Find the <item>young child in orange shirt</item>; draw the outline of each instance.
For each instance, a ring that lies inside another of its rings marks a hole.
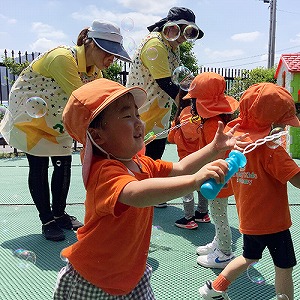
[[[239,217],[239,228],[243,236],[243,254],[231,261],[214,281],[207,281],[205,285],[201,287],[199,291],[203,298],[207,300],[220,299],[230,299],[226,291],[230,284],[253,263],[261,259],[263,251],[267,247],[272,258],[275,269],[275,286],[276,294],[286,295],[286,299],[293,300],[294,296],[292,273],[293,267],[297,264],[290,232],[291,220],[288,201],[287,184],[288,182],[300,189],[300,168],[282,146],[274,147],[265,143],[246,154],[247,162],[246,166],[234,175],[231,181]],[[226,128],[230,130],[239,122],[240,126],[235,134],[249,133],[249,143],[268,136],[274,124],[285,126],[289,125],[299,127],[300,123],[296,115],[295,104],[291,95],[286,89],[272,83],[260,83],[252,86],[245,91],[240,100],[240,113],[238,118],[228,123]]]
[[[84,152],[82,156],[83,179],[86,191],[84,226],[77,230],[77,242],[62,250],[62,254],[68,261],[67,265],[60,271],[54,293],[55,300],[68,298],[72,293],[72,299],[115,299],[148,300],[155,299],[150,283],[152,268],[147,262],[152,226],[154,205],[179,197],[199,189],[203,182],[212,177],[219,183],[223,182],[228,169],[227,162],[221,159],[211,161],[216,157],[233,148],[242,137],[232,138],[237,126],[224,135],[221,121],[215,137],[210,144],[176,163],[154,160],[146,156],[137,154],[144,146],[145,129],[137,109],[146,101],[146,92],[138,87],[127,88],[116,82],[105,79],[98,79],[81,87],[73,92],[63,113],[64,126],[72,137],[84,145]]]
[[[168,142],[176,144],[178,155],[180,160],[186,156],[198,150],[199,150],[199,135],[198,131],[200,124],[200,120],[193,112],[191,100],[184,100],[180,97],[179,107],[174,118],[174,120],[171,125],[171,129],[168,135]],[[190,193],[182,197],[185,216],[174,223],[178,228],[193,229],[199,228],[197,222],[210,222],[210,218],[208,214],[208,203],[207,199],[203,197],[199,190],[197,191],[198,197],[198,202],[197,209],[195,209],[194,193]]]
[[[196,76],[191,84],[191,88],[187,95],[182,98],[187,100],[192,99],[195,107],[194,112],[201,120],[197,132],[197,136],[199,140],[198,146],[200,149],[204,147],[212,141],[217,130],[219,121],[225,125],[228,121],[234,118],[233,114],[237,109],[239,104],[237,100],[229,96],[225,95],[226,82],[223,76],[213,72],[204,72]],[[227,188],[223,188],[216,199],[208,201],[210,215],[215,225],[215,236],[212,242],[203,246],[199,246],[196,250],[198,255],[197,260],[197,264],[210,268],[224,268],[234,257],[232,250],[232,235],[227,216],[228,196],[234,194],[229,184]]]

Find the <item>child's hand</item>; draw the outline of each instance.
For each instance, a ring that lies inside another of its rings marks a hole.
[[[252,143],[247,141],[242,141],[245,139],[249,136],[248,132],[247,134],[244,134],[238,137],[237,138],[235,146],[234,144],[234,149],[239,151],[243,152],[244,148],[250,144]]]
[[[228,169],[228,165],[226,161],[222,159],[218,159],[203,166],[198,172],[194,174],[196,178],[196,189],[199,190],[201,185],[207,180],[211,178],[215,179],[218,184],[220,183],[224,183],[225,181],[225,176],[227,173]]]
[[[221,152],[225,151],[230,150],[233,148],[237,150],[244,150],[242,149],[250,143],[243,141],[248,135],[247,133],[239,136],[234,136],[235,131],[239,128],[239,124],[236,125],[231,129],[228,132],[224,133],[224,125],[220,120],[218,123],[218,128],[213,141],[214,145],[214,146],[217,150]]]

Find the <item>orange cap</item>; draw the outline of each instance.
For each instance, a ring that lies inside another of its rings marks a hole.
[[[125,94],[130,93],[133,95],[136,104],[138,108],[146,101],[146,93],[142,88],[134,87],[127,88],[116,82],[107,79],[101,78],[88,83],[72,92],[63,113],[63,119],[64,125],[69,134],[76,140],[85,145],[87,130],[92,120],[104,109],[113,102]]]
[[[249,140],[254,142],[258,139],[263,138],[269,134],[273,124],[284,125],[289,125],[299,127],[300,123],[296,115],[295,103],[290,93],[284,88],[275,84],[265,82],[261,83],[255,84],[248,88],[243,94],[240,100],[240,112],[238,118],[228,123],[225,130],[228,130],[236,124],[240,124],[240,126],[235,133],[236,136],[244,133],[249,133]]]
[[[198,114],[203,118],[208,118],[216,116],[222,114],[232,114],[238,108],[239,104],[237,100],[232,97],[225,95],[226,82],[223,76],[213,72],[206,72],[199,74],[195,77],[190,86],[190,89],[187,95],[182,98],[185,99],[196,98],[196,106]]]
[[[141,87],[133,87],[127,88],[116,82],[107,79],[101,78],[88,83],[73,91],[63,112],[63,121],[66,129],[72,138],[84,145],[84,154],[82,160],[83,169],[82,169],[84,185],[86,186],[89,174],[93,153],[91,139],[87,136],[87,131],[91,122],[96,116],[113,102],[122,96],[128,93],[132,94],[135,102],[138,108],[146,101],[146,93]]]

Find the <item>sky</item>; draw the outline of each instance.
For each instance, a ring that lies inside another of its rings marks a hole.
[[[83,28],[91,26],[93,20],[98,19],[108,20],[115,23],[119,26],[124,37],[124,45],[131,56],[141,40],[147,33],[147,27],[166,16],[170,8],[174,6],[182,6],[192,9],[196,16],[196,23],[205,34],[203,38],[195,42],[193,50],[199,66],[218,68],[252,69],[258,67],[268,67],[268,52],[270,25],[270,5],[262,0],[142,0],[109,0],[93,1],[63,0],[59,1],[53,0],[18,0],[12,1],[0,0],[0,56],[4,54],[4,49],[25,52],[42,52],[59,45],[75,45],[79,33]],[[275,64],[279,62],[281,54],[294,53],[300,52],[300,0],[277,0],[275,43]]]

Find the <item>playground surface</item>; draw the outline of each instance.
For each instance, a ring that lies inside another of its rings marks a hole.
[[[60,257],[60,253],[63,248],[75,242],[76,234],[72,231],[66,231],[66,240],[59,242],[46,241],[41,234],[41,226],[36,209],[29,194],[27,183],[28,165],[26,157],[22,156],[6,158],[0,158],[1,189],[0,200],[0,255],[1,259],[0,268],[0,300],[46,300],[51,299],[58,271],[66,264]],[[197,290],[209,279],[213,279],[220,273],[220,269],[207,269],[196,264],[196,247],[211,242],[214,236],[214,223],[203,223],[195,230],[189,230],[178,228],[174,225],[175,221],[183,216],[183,208],[181,198],[170,201],[167,208],[155,208],[153,224],[156,229],[152,237],[148,260],[153,269],[152,284],[157,300],[195,300],[201,299]],[[264,284],[253,283],[251,276],[246,272],[231,285],[228,294],[232,300],[276,300],[274,286],[274,270],[269,253],[265,250],[263,259],[258,263],[256,271],[265,279]],[[75,216],[82,221],[84,217],[84,205],[85,193],[81,177],[81,168],[79,152],[75,152],[73,156],[71,185],[68,197],[67,213]],[[300,203],[299,190],[289,185],[290,208],[293,222],[291,229],[292,236],[297,258],[300,253],[300,236],[299,232],[300,220]],[[242,253],[242,237],[238,229],[238,220],[234,198],[230,197],[228,212],[233,238],[233,246],[236,257]],[[34,254],[36,258],[35,263],[17,257],[12,253],[18,249],[24,249]],[[294,269],[295,299],[300,299],[300,268],[298,264]],[[163,158],[170,161],[177,161],[176,147],[168,144]],[[6,148],[5,152],[9,152],[9,148]],[[53,168],[49,167],[49,174]],[[295,161],[300,165],[300,160]]]

